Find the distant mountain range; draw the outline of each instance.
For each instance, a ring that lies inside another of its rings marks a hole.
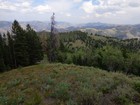
[[[57,22],[56,28],[57,28],[59,32],[65,32],[69,31],[80,30],[84,32],[86,32],[90,34],[92,33],[93,35],[95,34],[108,36],[115,37],[123,39],[130,38],[140,38],[140,24],[134,25],[119,25],[113,24],[99,23],[101,22],[95,23],[78,24],[73,24],[66,22]],[[19,22],[22,27],[25,28],[27,24],[30,24],[34,30],[38,32],[41,31],[50,31],[50,22],[32,21],[29,21],[25,22]],[[4,33],[11,30],[12,22],[6,21],[0,21],[0,33]]]
[[[47,22],[37,21],[27,21],[25,22],[19,22],[21,26],[25,29],[27,24],[30,24],[33,29],[38,32],[41,31],[50,31],[50,26],[51,28],[50,22],[45,21]],[[0,33],[4,33],[8,31],[11,31],[12,23],[13,22],[5,21],[0,21]],[[57,24],[56,28],[57,26],[58,30],[63,31],[68,31],[66,28],[73,26],[69,23],[65,22],[57,22],[56,24]]]

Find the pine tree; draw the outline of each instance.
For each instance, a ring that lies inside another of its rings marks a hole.
[[[9,48],[8,43],[8,42],[6,34],[3,34],[3,55],[5,66],[6,71],[7,70],[11,69],[10,64],[10,59],[9,54],[10,54],[9,50],[8,46]]]
[[[16,63],[15,52],[14,45],[14,41],[11,34],[8,32],[7,31],[8,43],[9,57],[10,67],[12,68],[16,68]]]
[[[26,33],[23,29],[18,22],[18,21],[15,20],[12,25],[12,32],[14,36],[15,44],[14,42],[15,54],[16,62],[16,66],[25,66],[29,65],[29,60],[28,49],[26,37]]]
[[[26,32],[27,36],[25,37],[27,37],[27,41],[28,49],[29,59],[30,65],[32,65],[43,59],[43,53],[40,41],[39,42],[39,37],[38,37],[36,32],[31,28],[29,24],[28,24],[26,28]]]
[[[3,72],[5,69],[5,67],[3,55],[3,48],[4,50],[3,45],[3,41],[1,33],[0,36],[0,72]]]

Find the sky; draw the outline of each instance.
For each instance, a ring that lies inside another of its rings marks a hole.
[[[0,0],[0,21],[2,20],[11,21],[15,20],[15,19],[19,21],[32,21],[36,20],[41,21],[50,21],[50,18],[53,12],[55,12],[56,21],[63,21],[73,23],[81,23],[98,22],[116,24],[140,24],[140,0]]]

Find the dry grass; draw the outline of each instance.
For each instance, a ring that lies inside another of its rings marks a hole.
[[[119,73],[109,73],[96,68],[88,67],[84,67],[72,65],[60,64],[47,64],[43,63],[45,64],[40,64],[38,65],[21,68],[0,74],[0,105],[129,105],[133,105],[140,104],[140,77],[130,76],[129,77],[123,74]]]

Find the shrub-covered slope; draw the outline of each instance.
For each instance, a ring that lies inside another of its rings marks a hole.
[[[0,74],[0,105],[139,105],[140,103],[140,79],[139,77],[131,76],[127,76],[123,74],[119,73],[117,73],[107,72],[96,68],[90,67],[85,67],[72,65],[60,64],[41,64],[39,65],[33,66],[22,68],[21,68]]]

